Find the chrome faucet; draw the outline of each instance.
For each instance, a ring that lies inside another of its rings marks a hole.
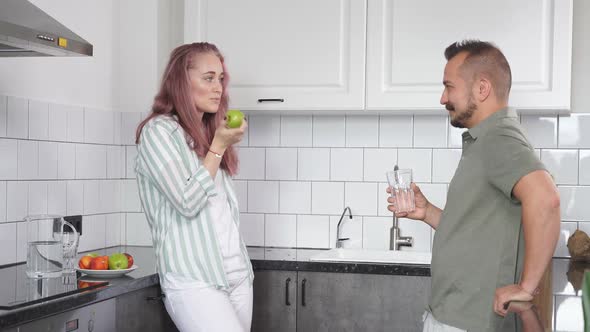
[[[342,248],[342,242],[345,241],[350,240],[350,238],[341,238],[340,235],[340,227],[343,220],[345,214],[348,209],[349,217],[349,219],[352,219],[352,215],[351,212],[350,207],[347,206],[342,213],[342,214],[337,225],[337,235],[336,233],[337,239],[336,244],[336,248]]]
[[[400,247],[402,246],[413,247],[413,238],[409,236],[403,237],[405,236],[400,236],[400,230],[398,224],[398,220],[394,211],[393,216],[393,225],[390,230],[390,250],[396,251],[400,250]],[[394,171],[397,171],[399,169],[397,163],[394,167]]]
[[[398,220],[394,212],[393,221],[393,225],[390,230],[390,250],[396,251],[400,250],[400,247],[402,246],[413,247],[413,238],[409,236],[400,236],[400,230],[398,226]]]

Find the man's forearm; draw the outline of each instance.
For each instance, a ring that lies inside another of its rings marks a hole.
[[[438,226],[441,218],[442,212],[442,210],[434,205],[429,203],[427,209],[426,208],[426,213],[424,221],[425,222],[430,225],[433,229],[437,229]]]
[[[535,204],[523,204],[523,215],[522,219],[524,231],[525,249],[524,267],[520,285],[526,292],[533,293],[538,286],[546,269],[550,262],[554,253],[555,247],[559,237],[560,221],[559,198],[546,198],[546,200]]]

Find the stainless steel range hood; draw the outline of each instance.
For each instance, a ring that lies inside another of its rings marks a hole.
[[[93,46],[85,40],[67,28],[27,0],[0,0],[0,57],[63,56],[93,56]]]

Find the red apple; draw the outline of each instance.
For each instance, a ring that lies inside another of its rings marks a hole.
[[[90,264],[93,259],[94,258],[90,255],[86,255],[82,257],[81,257],[78,264],[81,269],[90,269]]]
[[[122,253],[127,257],[128,261],[128,268],[131,268],[133,265],[134,261],[133,256],[127,253]]]
[[[95,270],[108,270],[109,267],[108,262],[108,256],[99,256],[94,258],[93,258],[90,264],[90,269]]]

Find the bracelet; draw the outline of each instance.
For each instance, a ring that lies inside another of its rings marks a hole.
[[[213,154],[216,155],[214,156],[220,159],[223,157],[222,154],[217,153],[214,151],[210,149],[208,151]]]

